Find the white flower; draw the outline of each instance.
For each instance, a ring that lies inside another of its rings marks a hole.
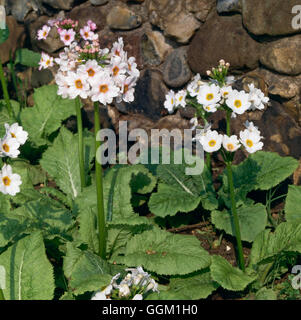
[[[263,143],[260,141],[262,137],[260,136],[260,132],[252,131],[245,129],[245,130],[240,132],[240,141],[244,146],[249,153],[253,153],[263,148]]]
[[[129,286],[127,284],[123,284],[119,286],[119,297],[128,297],[131,293]]]
[[[69,90],[68,91],[70,99],[73,99],[79,96],[84,99],[88,98],[90,87],[88,81],[88,75],[86,74],[81,73],[77,73],[70,71],[72,72],[68,72],[68,74],[66,78],[66,80],[69,86]]]
[[[113,98],[117,97],[120,91],[120,90],[115,84],[109,73],[105,71],[103,71],[94,78],[91,81],[92,89],[91,93],[91,97],[92,101],[98,101],[104,105],[112,103],[113,99]]]
[[[206,132],[202,132],[202,134],[196,137],[202,145],[204,150],[207,152],[211,153],[217,151],[221,148],[221,145],[223,140],[223,136],[216,131],[207,130]]]
[[[0,191],[4,194],[8,194],[12,196],[14,196],[18,193],[20,192],[20,186],[22,183],[20,175],[12,173],[12,169],[10,165],[5,164],[2,169],[0,173]]]
[[[56,74],[55,79],[56,83],[58,86],[58,90],[57,94],[63,97],[64,98],[68,98],[69,96],[69,90],[70,86],[69,85],[66,76],[62,73],[60,72]]]
[[[238,114],[242,114],[249,108],[251,104],[249,101],[249,95],[243,91],[238,92],[237,90],[234,90],[228,94],[228,98],[226,101],[227,106],[232,109],[234,113]]]
[[[180,106],[184,107],[186,106],[186,102],[185,98],[186,100],[187,91],[185,90],[180,90],[175,96],[176,102],[176,106]]]
[[[80,65],[77,70],[78,73],[80,74],[84,74],[88,76],[88,80],[89,82],[100,73],[103,71],[101,67],[99,66],[97,61],[95,60],[89,60],[84,64]]]
[[[221,88],[220,91],[221,94],[223,98],[227,98],[230,92],[231,93],[233,90],[231,86],[225,86]]]
[[[262,110],[263,110],[265,106],[263,105],[266,104],[269,102],[269,98],[267,97],[265,97],[264,93],[259,89],[255,88],[254,84],[253,83],[248,85],[249,89],[249,100],[251,103],[250,109],[253,110],[257,110],[255,109]]]
[[[133,298],[132,300],[143,300],[143,295],[141,294],[136,294]]]
[[[111,55],[115,55],[121,57],[123,59],[124,59],[125,53],[123,49],[124,47],[123,38],[119,37],[117,42],[114,42],[111,50]]]
[[[195,117],[190,120],[190,124],[192,124],[191,130],[195,130],[199,124],[198,122],[198,118],[196,117]]]
[[[81,29],[80,30],[80,34],[84,40],[89,40],[93,41],[94,36],[94,32],[92,32],[89,26],[85,26]]]
[[[60,32],[60,37],[61,41],[63,41],[65,46],[70,46],[72,42],[73,42],[75,38],[75,34],[76,34],[74,30],[73,29],[69,29],[69,30],[64,29],[64,30]]]
[[[98,291],[94,293],[91,299],[92,300],[112,300],[109,298],[107,298],[105,291],[105,290],[101,291]]]
[[[220,88],[216,85],[215,84],[209,85],[206,84],[201,87],[199,92],[197,96],[197,100],[199,104],[201,104],[205,106],[209,105],[216,104],[221,100]]]
[[[43,52],[42,51],[41,58],[41,59],[39,63],[39,70],[44,69],[46,69],[53,66],[53,58],[51,57],[47,54]]]
[[[41,28],[43,29],[38,30],[38,40],[43,40],[41,39],[45,40],[47,37],[51,29],[49,26],[45,25]]]
[[[127,71],[130,76],[137,77],[137,79],[140,75],[140,71],[137,69],[137,65],[135,57],[130,57],[127,61]]]
[[[224,135],[223,138],[223,145],[224,149],[230,152],[233,152],[237,150],[241,145],[240,146],[239,141],[236,135],[233,135],[230,137],[226,135]]]
[[[172,90],[171,89],[165,97],[166,99],[164,103],[164,107],[167,109],[170,114],[174,111],[176,105],[176,101],[175,92]]]
[[[235,77],[233,76],[228,76],[224,79],[226,80],[226,84],[229,85],[233,84],[235,81]]]
[[[158,289],[158,284],[154,281],[156,280],[152,279],[149,281],[149,283],[145,291],[146,292],[150,290],[152,290],[154,292],[159,292]]]
[[[0,140],[0,155],[5,157],[16,158],[17,158],[20,153],[19,149],[20,145],[16,138],[14,138],[9,135],[8,135],[1,139]]]
[[[118,82],[122,81],[122,77],[119,76],[126,74],[127,63],[123,62],[120,56],[115,56],[113,57],[112,57],[110,65],[110,71],[114,80],[114,81]]]
[[[134,95],[137,78],[133,77],[126,77],[121,84],[121,88],[120,95],[116,98],[117,102],[121,102],[122,100],[128,103],[134,101]]]
[[[201,80],[200,74],[196,74],[190,83],[189,83],[187,87],[187,91],[188,91],[191,97],[193,97],[197,96],[201,87],[204,83]]]
[[[203,105],[203,109],[208,112],[213,113],[217,111],[217,107],[220,105],[216,104],[213,104],[211,105]]]
[[[19,144],[21,145],[25,144],[26,141],[28,137],[28,133],[27,132],[23,130],[23,127],[18,125],[18,123],[15,123],[10,126],[9,124],[5,123],[6,135],[16,139]]]

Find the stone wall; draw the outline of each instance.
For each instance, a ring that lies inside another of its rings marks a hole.
[[[45,42],[36,42],[36,31],[52,16],[68,16],[85,23],[88,18],[94,20],[100,28],[99,34],[102,46],[110,46],[120,35],[124,38],[126,50],[137,59],[142,74],[137,86],[135,103],[129,104],[120,104],[113,108],[109,107],[109,115],[113,124],[121,118],[129,120],[131,128],[138,127],[187,127],[189,120],[193,115],[189,110],[181,110],[175,115],[168,115],[163,107],[166,92],[171,88],[175,90],[182,88],[196,72],[205,77],[207,71],[222,58],[231,63],[231,72],[238,77],[237,86],[245,87],[251,81],[270,96],[271,104],[264,112],[257,111],[248,113],[244,118],[254,121],[261,129],[265,138],[265,150],[275,151],[283,155],[291,155],[297,158],[301,158],[301,103],[300,99],[301,75],[301,29],[292,29],[292,6],[301,4],[301,0],[138,0],[134,1],[102,0],[79,1],[71,0],[5,0],[8,13],[13,16],[9,18],[11,25],[18,30],[26,30],[27,44],[35,50],[44,50],[54,55],[63,45],[51,35]],[[214,127],[222,126],[221,115],[217,113],[213,117]],[[234,128],[242,128],[241,118],[234,121]],[[18,43],[12,41],[9,45],[13,49],[18,45],[23,45],[23,40]],[[3,55],[3,48],[0,48],[0,56],[6,60]]]

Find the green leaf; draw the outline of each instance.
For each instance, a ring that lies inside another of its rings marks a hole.
[[[57,95],[57,85],[47,85],[35,90],[34,95],[34,99],[35,103],[34,107],[24,109],[21,114],[21,119],[23,127],[29,134],[29,139],[37,146],[49,144],[49,140],[48,139],[51,134],[61,127],[62,121],[75,114],[75,100],[64,99]]]
[[[50,300],[53,298],[54,286],[53,269],[45,254],[45,249],[41,232],[36,232],[20,240],[6,251],[0,255],[0,265],[4,266],[6,273],[6,287],[3,291],[6,300]]]
[[[103,260],[98,256],[87,250],[83,251],[77,248],[71,243],[67,243],[67,252],[63,265],[65,275],[69,281],[69,285],[74,295],[82,294],[88,291],[96,291],[109,284],[112,277],[110,267],[107,262]]]
[[[6,24],[5,29],[0,29],[0,44],[4,43],[9,37],[10,32],[7,25]]]
[[[55,140],[52,146],[48,148],[44,154],[40,163],[43,169],[46,170],[63,192],[64,192],[74,200],[79,194],[81,190],[80,175],[79,169],[78,152],[78,142],[76,137],[69,131],[66,128],[62,127],[58,136]]]
[[[5,123],[12,124],[16,121],[10,117],[8,113],[6,105],[5,100],[0,100],[0,137],[2,138],[5,134],[6,131],[4,125]],[[15,115],[18,116],[20,112],[20,105],[17,101],[11,100],[10,101],[10,102],[14,111]]]
[[[288,222],[299,224],[301,223],[301,186],[298,186],[290,185],[288,191],[288,193],[285,204],[285,217]]]
[[[175,235],[165,231],[163,231],[158,228],[154,228],[154,229],[135,236],[128,242],[125,252],[124,263],[129,266],[141,266],[150,271],[165,275],[182,275],[191,273],[208,267],[210,263],[210,257],[207,251],[202,248],[198,239],[193,236],[183,235]]]
[[[220,286],[213,281],[211,277],[210,272],[205,271],[195,275],[182,277],[180,278],[171,278],[167,291],[160,291],[160,293],[154,293],[148,297],[149,299],[170,300],[197,300],[206,298],[214,291]]]
[[[255,300],[277,300],[277,295],[275,291],[264,287],[258,291],[255,296]]]
[[[250,242],[254,241],[254,240],[259,233],[265,229],[267,222],[267,215],[266,210],[264,205],[258,203],[254,205],[248,206],[244,206],[237,208],[237,212],[239,220],[240,226],[241,236],[242,240]],[[219,229],[223,230],[230,235],[235,236],[235,232],[233,227],[232,216],[231,211],[223,210],[225,211],[214,211],[211,213],[212,223]]]
[[[15,64],[21,64],[25,66],[32,67],[38,67],[39,62],[41,58],[41,54],[37,52],[35,52],[26,48],[21,48],[17,50],[15,54],[16,58],[15,59]]]
[[[200,202],[201,202],[205,210],[212,210],[217,208],[217,202],[212,182],[212,178],[210,173],[205,166],[202,175],[195,175],[189,176],[185,174],[186,165],[179,165],[171,164],[169,165],[159,165],[157,169],[157,175],[163,183],[159,183],[157,193],[153,193],[149,202],[149,207],[152,212],[158,216],[163,217],[174,215],[179,212],[189,212],[197,208]]]
[[[244,290],[247,286],[249,284],[255,280],[255,278],[248,275],[241,270],[232,266],[229,262],[220,256],[215,255],[211,257],[212,261],[210,268],[212,279],[222,286],[224,288],[228,290],[235,291],[240,291]]]

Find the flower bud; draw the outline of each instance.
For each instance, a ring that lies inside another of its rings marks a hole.
[[[225,60],[221,59],[219,62],[220,65],[223,66],[225,65]]]
[[[208,76],[211,76],[212,72],[209,70],[207,70],[206,73]]]

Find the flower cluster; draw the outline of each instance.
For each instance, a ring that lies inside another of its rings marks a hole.
[[[0,157],[3,158],[7,157],[10,158],[17,158],[20,153],[19,147],[25,143],[28,137],[28,132],[24,131],[22,127],[15,123],[10,126],[9,124],[5,123],[6,134],[5,134],[4,138],[0,139]],[[17,174],[13,174],[11,165],[5,164],[0,172],[0,191],[4,194],[8,194],[14,196],[20,191],[20,185],[22,184],[21,177]]]
[[[73,99],[79,97],[84,99],[89,98],[93,101],[98,101],[103,104],[110,104],[115,97],[117,102],[132,102],[134,98],[135,85],[140,74],[134,57],[128,58],[127,54],[124,50],[123,38],[119,38],[113,45],[111,51],[107,48],[101,49],[96,31],[96,25],[93,21],[89,20],[83,28],[79,30],[78,22],[70,19],[60,21],[51,21],[40,30],[38,32],[38,39],[46,39],[52,26],[56,27],[60,37],[65,46],[64,51],[60,53],[58,58],[54,59],[47,54],[43,53],[39,64],[41,70],[51,67],[56,63],[59,68],[55,78],[58,88],[58,94],[65,98]]]
[[[126,269],[126,271],[131,271],[121,281],[119,273],[113,277],[109,285],[102,290],[94,293],[91,300],[142,300],[151,292],[158,292],[158,285],[155,281],[148,273],[143,271],[142,267],[132,268]]]
[[[211,153],[219,150],[222,146],[228,152],[234,152],[243,145],[250,154],[262,149],[263,143],[260,141],[262,138],[258,129],[253,123],[246,123],[246,129],[240,132],[239,137],[235,135],[230,136],[219,134],[216,130],[212,130],[207,121],[208,116],[220,109],[224,110],[233,117],[240,115],[249,110],[263,110],[269,100],[260,89],[255,88],[253,84],[248,85],[249,89],[248,93],[243,90],[239,91],[233,88],[234,77],[228,77],[227,75],[230,64],[221,59],[218,68],[212,68],[212,71],[207,71],[207,75],[211,78],[209,82],[203,82],[198,73],[188,85],[186,90],[181,90],[176,93],[171,89],[166,96],[164,106],[171,114],[177,107],[185,107],[188,105],[194,106],[196,113],[195,118],[191,119],[192,130],[199,128],[198,117],[204,120],[205,126],[202,130],[198,130],[195,139],[199,141],[202,145],[204,150]]]

